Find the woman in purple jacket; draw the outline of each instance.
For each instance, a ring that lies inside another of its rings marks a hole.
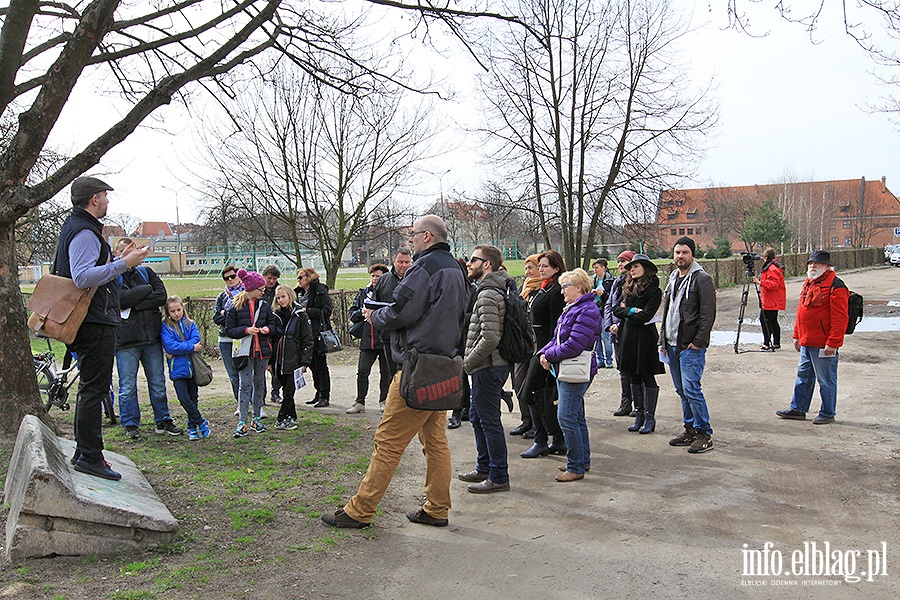
[[[568,462],[566,467],[559,466],[563,472],[555,477],[560,483],[583,479],[585,472],[590,470],[590,447],[584,409],[584,395],[589,387],[598,367],[593,349],[602,332],[602,314],[593,299],[591,279],[583,269],[578,268],[560,275],[559,282],[566,305],[559,319],[554,336],[539,352],[541,365],[546,369],[556,373],[562,360],[577,357],[586,351],[590,353],[590,374],[587,382],[573,383],[557,381],[558,395],[558,418],[568,449],[567,456]]]

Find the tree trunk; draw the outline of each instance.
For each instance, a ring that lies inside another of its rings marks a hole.
[[[49,426],[55,429],[54,423],[44,410],[39,395],[33,364],[29,359],[31,354],[23,300],[19,287],[16,265],[14,224],[0,226],[0,289],[0,331],[4,331],[3,342],[0,346],[0,433],[15,435],[24,416],[28,414],[36,415]]]

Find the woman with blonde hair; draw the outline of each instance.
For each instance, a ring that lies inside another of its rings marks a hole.
[[[567,449],[567,465],[559,468],[564,472],[555,477],[558,482],[569,482],[583,479],[585,472],[591,470],[590,447],[584,409],[584,396],[598,368],[597,357],[593,351],[602,331],[602,316],[599,306],[595,303],[591,279],[583,269],[577,268],[562,274],[559,278],[561,293],[565,300],[565,307],[558,321],[553,337],[539,352],[541,366],[558,376],[561,361],[589,354],[590,367],[587,381],[569,382],[557,379],[558,399],[558,420],[564,436]]]

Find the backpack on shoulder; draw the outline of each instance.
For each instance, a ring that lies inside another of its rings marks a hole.
[[[505,360],[511,363],[529,362],[535,351],[535,342],[531,323],[529,319],[527,303],[520,295],[495,287],[491,287],[504,293],[505,312],[502,335],[498,348],[500,356]]]
[[[861,322],[864,316],[864,300],[863,296],[856,292],[849,290],[848,307],[848,322],[845,335],[853,334],[857,325]],[[832,284],[832,288],[841,287],[846,288],[846,284],[839,278],[835,277]]]

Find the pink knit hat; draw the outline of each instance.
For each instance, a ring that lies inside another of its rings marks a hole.
[[[618,255],[617,260],[623,259],[629,262],[633,260],[636,255],[635,251],[630,250],[626,250]]]
[[[237,274],[242,283],[244,290],[248,292],[264,287],[266,282],[263,276],[256,272],[251,271],[249,272],[244,269],[239,269]]]

